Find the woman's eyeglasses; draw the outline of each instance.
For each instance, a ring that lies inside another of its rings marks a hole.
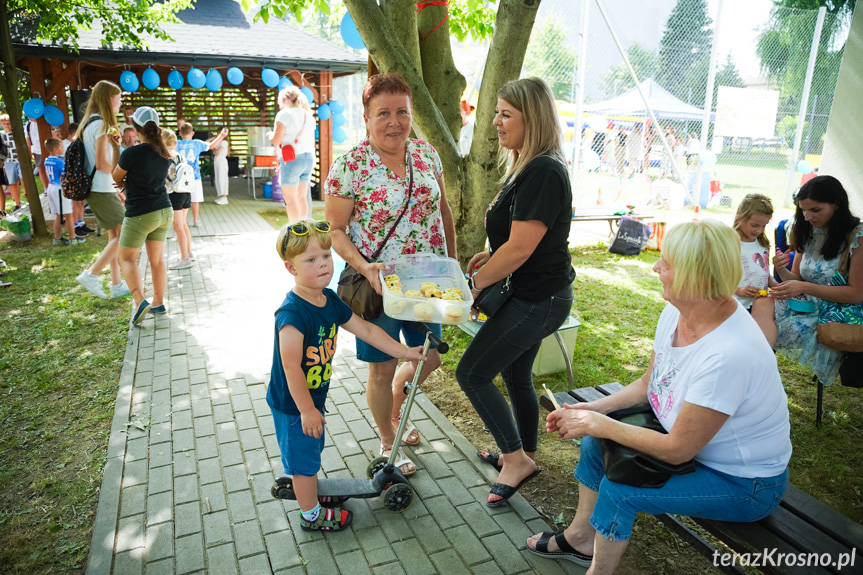
[[[298,236],[304,236],[310,234],[310,227],[306,224],[302,222],[288,226],[284,239],[282,247],[282,253],[284,254],[287,248],[289,238],[291,234]],[[329,233],[331,228],[329,222],[325,221],[316,221],[313,226],[318,232],[325,233]]]

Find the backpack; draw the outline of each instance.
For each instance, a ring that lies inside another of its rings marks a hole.
[[[88,173],[86,169],[86,152],[83,140],[85,130],[91,121],[88,121],[79,131],[80,136],[71,143],[64,154],[65,170],[61,178],[61,186],[63,195],[74,202],[86,199],[90,192],[95,171],[95,164],[92,171]]]
[[[194,168],[189,164],[184,161],[177,165],[173,180],[172,179],[174,193],[192,193],[195,187],[195,177]]]

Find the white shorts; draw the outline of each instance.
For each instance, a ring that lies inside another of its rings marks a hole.
[[[51,213],[55,215],[60,215],[62,210],[62,215],[71,214],[73,207],[72,200],[67,198],[62,194],[60,186],[56,184],[49,184],[45,194],[47,194]]]
[[[194,187],[191,193],[191,202],[203,203],[204,199],[202,183],[202,179],[194,179]]]

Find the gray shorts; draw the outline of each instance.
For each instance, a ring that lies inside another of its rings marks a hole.
[[[92,192],[87,196],[87,201],[100,226],[105,230],[114,229],[122,224],[125,216],[125,207],[116,193],[112,192],[108,193],[102,192]]]
[[[4,169],[6,176],[8,185],[15,185],[20,183],[22,179],[22,174],[19,162],[7,161],[4,164]]]

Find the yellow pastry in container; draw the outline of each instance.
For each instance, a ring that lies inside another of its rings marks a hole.
[[[419,303],[414,306],[414,314],[415,318],[421,321],[429,321],[432,319],[434,312],[434,306],[429,303]]]
[[[389,274],[384,276],[384,281],[388,283],[393,282],[399,282],[400,280],[399,276],[395,274]]]
[[[430,288],[423,294],[428,298],[436,298],[440,299],[442,297],[442,293],[440,289],[434,288]]]
[[[459,301],[459,302],[463,301],[461,294],[456,292],[457,291],[446,290],[442,295],[441,299],[451,301]]]
[[[431,282],[423,282],[420,287],[420,291],[424,297],[430,297],[428,293],[432,290],[436,290],[440,292],[439,286],[435,283]]]
[[[462,295],[462,291],[458,288],[454,287],[449,287],[451,288],[446,288],[443,293],[454,293],[459,295],[460,296]]]
[[[406,306],[406,302],[399,300],[392,300],[389,304],[388,311],[393,314],[401,314],[405,312]]]
[[[386,282],[385,285],[386,285],[388,289],[394,290],[396,289],[400,291],[402,290],[402,285],[400,282],[396,281],[394,282]]]
[[[402,295],[402,291],[401,284],[396,284],[398,285],[388,285],[387,287],[389,290],[391,292],[398,295]]]
[[[455,305],[448,305],[444,311],[444,316],[446,320],[454,323],[458,323],[462,318],[464,314],[464,310],[461,306]]]
[[[420,291],[414,290],[409,290],[403,293],[403,295],[411,297],[423,297],[423,295]]]

